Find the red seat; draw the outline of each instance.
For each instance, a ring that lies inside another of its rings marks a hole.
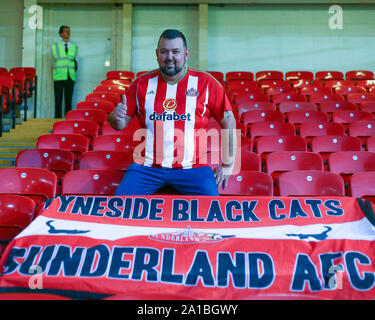
[[[247,93],[243,93],[237,94],[235,93],[232,100],[234,105],[236,105],[236,106],[243,103],[247,103],[266,102],[270,102],[268,96],[265,94],[258,91],[260,90],[258,87],[257,91],[259,92]]]
[[[112,151],[123,151],[132,152],[140,142],[133,139],[133,134],[119,134],[115,135],[103,135],[99,136],[94,139],[93,144],[92,150],[95,151],[99,150]]]
[[[116,135],[123,134],[127,135],[128,134],[132,134],[138,130],[138,129],[142,129],[140,123],[138,119],[138,117],[133,117],[131,121],[129,123],[127,127],[121,130],[116,130],[110,126],[109,122],[105,122],[103,125],[102,131],[102,135]]]
[[[218,191],[221,196],[231,195],[246,196],[273,196],[273,182],[271,176],[265,173],[257,171],[242,171],[236,175],[231,175],[228,181],[228,184],[226,188],[220,187]]]
[[[356,104],[350,102],[342,101],[328,101],[320,103],[319,110],[327,113],[330,115],[337,111],[346,111],[346,110],[350,111],[354,111],[358,110],[358,108]]]
[[[363,146],[365,146],[367,142],[367,139],[372,136],[375,136],[375,125],[374,121],[355,121],[357,122],[350,123],[348,126],[348,134],[351,136],[355,136],[360,138]]]
[[[375,152],[375,136],[370,136],[372,137],[368,137],[368,138],[365,145],[365,149],[366,151]]]
[[[271,88],[293,88],[288,81],[281,79],[267,79],[256,82],[262,90],[264,92]],[[294,89],[296,89],[295,87]]]
[[[333,89],[333,90],[342,86],[351,86],[353,85],[353,81],[347,80],[328,80],[323,82],[325,87]]]
[[[66,120],[90,120],[96,122],[99,126],[100,130],[101,129],[103,125],[107,120],[108,115],[105,111],[97,109],[79,109],[75,110],[70,110],[66,115]]]
[[[112,102],[111,101],[103,100],[97,99],[99,100],[94,100],[82,101],[77,104],[76,109],[79,110],[84,109],[82,110],[91,109],[96,109],[105,111],[108,114],[112,112],[115,108],[116,105]]]
[[[324,82],[330,80],[344,80],[344,76],[343,72],[337,71],[319,71],[315,73],[315,79]]]
[[[57,177],[55,173],[46,169],[36,168],[4,168],[0,170],[0,181],[2,182],[0,185],[0,194],[6,194],[23,195],[32,198],[36,205],[36,211],[40,210],[42,205],[45,200],[56,197],[57,185]]]
[[[254,78],[254,74],[252,72],[246,71],[231,71],[226,73],[225,78],[226,81],[234,79],[239,79],[252,80],[253,82]]]
[[[287,71],[285,75],[285,79],[288,81],[303,80],[314,80],[314,73],[310,71]]]
[[[311,143],[311,148],[312,152],[318,153],[322,156],[325,163],[327,163],[328,158],[331,153],[341,151],[362,151],[361,141],[359,138],[350,136],[340,135],[323,135],[321,136],[317,136],[312,138]]]
[[[341,111],[337,111],[332,114],[332,120],[337,123],[341,123],[345,125],[347,125],[354,122],[362,121],[366,121],[370,122],[374,120],[374,119],[373,115],[369,112],[363,111],[350,111],[345,110]]]
[[[314,84],[299,88],[299,93],[307,97],[309,97],[314,94],[320,93],[321,94],[329,94],[333,93],[332,89],[328,87],[323,86],[319,84]]]
[[[351,86],[340,86],[335,88],[335,93],[341,95],[345,97],[350,94],[355,93],[367,93],[367,90],[364,88],[359,86],[355,86],[353,83]]]
[[[367,151],[341,151],[330,154],[328,158],[328,168],[330,172],[336,173],[341,175],[344,179],[346,183],[346,186],[348,186],[350,177],[353,173],[369,171],[375,171],[375,153]]]
[[[36,206],[34,201],[30,198],[25,196],[17,195],[8,195],[0,194],[0,241],[9,241],[14,238],[17,234],[25,228],[32,222],[34,215]]]
[[[62,195],[81,195],[85,194],[90,195],[113,195],[123,178],[124,172],[120,171],[112,170],[102,170],[88,169],[86,170],[74,170],[67,173],[64,177],[62,183]]]
[[[35,149],[27,149],[20,151],[17,155],[15,165],[18,168],[41,168],[46,169],[52,171],[56,174],[58,179],[60,179],[68,172],[74,169],[74,154],[70,151],[65,150],[61,149],[41,148]]]
[[[298,93],[282,93],[273,96],[271,101],[276,104],[280,104],[286,102],[303,102],[307,101],[306,97]]]
[[[324,166],[322,157],[319,154],[310,152],[302,151],[277,151],[279,152],[270,153],[266,159],[265,168],[266,172],[272,176],[276,181],[281,173],[290,171],[301,170],[324,170]]]
[[[121,94],[114,92],[94,92],[88,94],[85,99],[86,101],[93,100],[103,100],[110,101],[116,105],[121,102],[122,98]]]
[[[308,145],[310,147],[311,139],[316,136],[333,135],[345,135],[345,126],[339,123],[324,121],[326,122],[318,121],[312,121],[314,122],[310,122],[302,123],[299,128],[299,135],[305,139]]]
[[[293,87],[281,86],[277,86],[273,87],[270,87],[266,89],[265,90],[266,95],[271,97],[271,98],[276,95],[283,93],[286,94],[288,93],[293,94],[298,93],[297,89]]]
[[[99,126],[96,122],[89,120],[64,120],[53,123],[52,134],[80,134],[88,137],[90,143],[92,143],[93,139],[98,136],[99,132]]]
[[[211,74],[213,77],[219,81],[224,81],[224,73],[219,71],[207,71],[207,73]]]
[[[119,79],[129,79],[133,80],[135,77],[134,73],[130,71],[126,71],[116,70],[114,71],[108,71],[106,74],[106,79],[114,79],[118,80]]]
[[[253,139],[262,136],[277,135],[275,136],[282,135],[296,135],[296,131],[294,126],[293,124],[277,121],[279,122],[269,121],[264,121],[262,122],[256,122],[248,126],[248,133],[249,137]]]
[[[13,86],[14,88],[14,83],[13,79],[8,75],[10,74],[0,74],[0,81],[1,95],[3,99],[3,112],[7,114],[8,113],[10,113],[15,103],[14,96],[13,92],[14,94]]]
[[[288,136],[264,136],[260,137],[256,140],[254,144],[255,152],[260,155],[262,162],[264,162],[268,155],[273,152],[284,151],[307,151],[307,145],[305,139],[299,136],[294,136],[290,135]]]
[[[36,147],[42,149],[47,149],[51,148],[56,149],[61,149],[71,151],[75,156],[75,160],[77,160],[82,152],[88,151],[89,147],[89,139],[85,136],[78,134],[48,134],[39,136],[37,140]]]
[[[20,72],[18,71],[24,72],[26,77],[26,81],[28,92],[28,97],[31,97],[32,95],[32,90],[33,90],[36,83],[36,68],[32,67],[17,67],[9,69],[9,72]]]
[[[282,72],[278,71],[270,70],[264,70],[257,72],[255,76],[256,80],[256,81],[271,80],[284,80],[284,76]]]
[[[126,88],[128,88],[132,82],[132,80],[130,79],[105,79],[100,82],[100,85],[111,86],[118,86]]]
[[[98,150],[86,152],[81,154],[79,161],[79,169],[89,169],[112,170],[117,170],[124,171],[134,162],[133,153],[125,151],[113,151]]]
[[[367,101],[369,102],[364,102],[359,105],[359,110],[364,111],[366,111],[372,113],[374,116],[375,114],[375,101]]]
[[[349,80],[369,80],[374,79],[374,74],[372,71],[364,70],[354,70],[346,72],[346,79]]]
[[[345,100],[343,96],[333,93],[314,93],[316,94],[311,94],[309,97],[309,101],[319,105],[323,103],[331,101],[336,102],[344,102]]]
[[[250,148],[241,148],[241,150],[237,152],[236,162],[233,169],[233,173],[236,174],[241,171],[261,171],[261,161],[259,155],[251,151],[250,152]],[[207,164],[213,169],[222,163],[221,158],[221,152],[216,150],[207,152]]]
[[[310,86],[317,86],[315,85],[323,86],[323,85],[320,81],[316,80],[312,80],[301,79],[297,80],[294,80],[290,81],[291,86],[292,86],[298,90],[299,90],[305,87]]]
[[[238,114],[241,118],[241,115],[245,112],[255,110],[276,110],[276,105],[272,103],[267,101],[257,102],[252,101],[250,102],[241,102],[236,105]]]
[[[375,203],[375,171],[369,171],[367,172],[363,172],[355,173],[350,177],[349,188],[350,196],[369,200]]]
[[[347,101],[350,102],[358,104],[362,104],[364,102],[371,101],[375,101],[375,94],[365,93],[352,93],[347,95]]]
[[[375,80],[358,80],[354,81],[355,83],[355,85],[365,88],[368,92],[371,88],[375,87]],[[349,81],[353,83],[353,81],[347,80]]]
[[[317,110],[317,105],[311,102],[284,102],[279,104],[279,111],[283,113],[288,113],[292,111],[298,110],[311,111]]]
[[[127,90],[127,88],[125,87],[113,85],[99,85],[95,87],[93,91],[95,93],[117,93],[121,95],[125,94]]]
[[[283,121],[284,119],[283,115],[280,111],[272,110],[252,110],[246,112],[241,115],[240,121],[246,125],[256,122],[261,121]]]
[[[299,170],[297,171],[293,171],[282,173],[279,177],[277,182],[280,194],[280,196],[345,196],[345,189],[344,182],[341,176],[335,173],[316,170]]]
[[[329,117],[327,113],[320,111],[313,110],[309,111],[299,110],[294,110],[296,111],[292,111],[287,114],[287,121],[295,125],[297,130],[299,129],[299,125],[303,123],[310,122],[327,122],[329,121]]]

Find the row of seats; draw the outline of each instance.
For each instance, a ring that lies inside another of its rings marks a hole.
[[[27,100],[34,96],[34,115],[36,111],[36,91],[37,83],[36,68],[29,68],[17,67],[9,69],[1,67],[0,70],[0,136],[2,136],[3,128],[3,118],[7,118],[11,119],[11,128],[15,129],[17,114],[17,110],[23,110],[24,112],[23,121],[27,121],[27,113],[28,107]]]

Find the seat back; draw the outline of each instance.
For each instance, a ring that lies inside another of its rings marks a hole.
[[[124,172],[120,171],[112,170],[101,170],[89,169],[85,170],[75,170],[67,173],[64,177],[62,181],[62,188],[61,195],[67,195],[71,194],[74,195],[113,195],[117,188],[120,184],[123,178]]]
[[[86,95],[85,101],[94,100],[104,100],[109,101],[117,105],[121,100],[122,99],[121,94],[114,92],[93,92]]]
[[[294,125],[290,123],[270,121],[264,121],[262,122],[256,122],[248,126],[248,130],[247,130],[249,137],[253,139],[257,137],[263,136],[276,135],[296,135],[296,131]]]
[[[103,135],[99,136],[94,139],[93,144],[92,150],[95,151],[99,150],[112,151],[123,151],[132,152],[140,142],[133,139],[133,134],[120,134],[116,135]]]
[[[341,176],[335,173],[315,170],[299,170],[295,171],[285,172],[280,175],[277,182],[280,196],[345,196],[345,191],[344,182]]]
[[[370,171],[366,172],[361,172],[353,174],[350,178],[349,189],[350,187],[350,196],[369,200],[373,202],[375,202],[375,183],[374,185],[375,177],[375,171]]]
[[[114,79],[118,80],[123,79],[129,79],[133,80],[135,77],[135,76],[134,72],[125,70],[116,70],[114,71],[108,71],[106,74],[106,79]]]
[[[92,143],[93,139],[97,137],[99,133],[99,126],[96,122],[89,120],[64,120],[53,123],[52,134],[80,134],[84,136],[88,137],[90,143]]]
[[[116,105],[113,102],[105,100],[99,99],[91,99],[93,100],[82,101],[78,102],[76,108],[77,110],[84,109],[97,109],[105,111],[108,114],[112,112],[115,108]]]
[[[97,150],[83,153],[80,157],[79,162],[79,169],[89,169],[112,170],[119,170],[124,171],[134,162],[133,153],[125,151],[111,151]]]

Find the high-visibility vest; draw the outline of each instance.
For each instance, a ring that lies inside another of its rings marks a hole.
[[[68,78],[68,72],[70,77],[74,81],[76,81],[75,64],[75,59],[77,55],[78,51],[78,46],[72,43],[70,45],[67,53],[65,52],[65,48],[61,42],[57,42],[52,45],[52,49],[54,60],[53,79],[54,81],[67,80]]]

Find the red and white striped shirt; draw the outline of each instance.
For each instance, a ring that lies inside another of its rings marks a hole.
[[[208,119],[212,116],[218,121],[222,120],[224,116],[224,111],[232,111],[232,107],[225,93],[225,89],[209,74],[189,67],[184,77],[177,84],[170,84],[163,80],[159,69],[142,75],[134,81],[127,92],[127,115],[131,117],[137,115],[142,126],[147,129],[147,133],[144,146],[146,156],[141,160],[141,164],[154,167],[175,168],[191,168],[206,165],[199,160],[208,151],[203,140],[206,136]]]

